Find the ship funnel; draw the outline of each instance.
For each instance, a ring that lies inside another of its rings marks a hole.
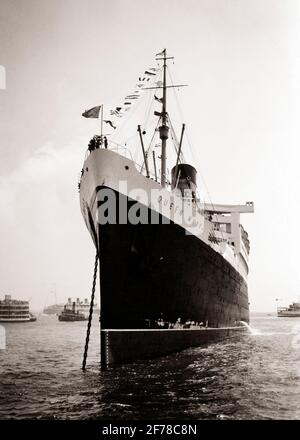
[[[197,172],[195,168],[188,164],[180,164],[177,166],[173,167],[171,172],[172,180],[172,189],[176,188],[180,190],[183,196],[191,197],[196,199],[196,190],[197,186],[196,179]]]

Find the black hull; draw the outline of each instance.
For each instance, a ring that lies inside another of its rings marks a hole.
[[[155,322],[160,318],[174,324],[179,317],[183,323],[189,320],[213,327],[234,327],[241,321],[249,322],[249,318],[247,284],[241,275],[219,254],[201,240],[192,235],[187,235],[183,227],[173,224],[140,224],[136,225],[126,224],[109,224],[97,226],[91,223],[99,249],[100,261],[101,306],[101,329],[132,329],[153,327]]]
[[[229,338],[236,337],[240,337],[247,331],[246,327],[209,328],[205,328],[197,330],[186,329],[148,330],[143,329],[135,330],[103,330],[101,339],[102,365],[103,369],[111,365],[132,362],[138,359],[150,359],[171,353],[180,351],[190,347],[197,347]]]
[[[276,316],[281,317],[295,318],[299,318],[300,317],[300,313],[296,314],[279,314]]]
[[[87,321],[88,319],[89,318],[81,317],[69,317],[71,316],[65,317],[59,316],[58,319],[60,322],[70,322]]]

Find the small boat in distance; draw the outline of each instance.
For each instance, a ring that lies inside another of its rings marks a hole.
[[[36,315],[35,317],[31,312],[29,313],[30,317],[29,321],[31,322],[35,322],[37,319]]]
[[[35,318],[31,312],[30,314],[29,307],[29,301],[23,300],[13,300],[11,295],[5,295],[4,300],[0,300],[0,322],[31,322],[36,321],[36,316]]]
[[[64,304],[60,303],[62,304],[55,304],[47,306],[43,309],[43,314],[50,315],[56,315],[60,314],[63,310],[64,308]]]
[[[84,321],[88,319],[88,316],[81,311],[80,310],[76,310],[76,304],[74,301],[71,308],[69,304],[69,303],[65,305],[63,310],[58,316],[59,321],[66,321],[70,322],[79,321]]]
[[[74,303],[75,303],[75,308],[76,312],[78,311],[83,314],[84,314],[85,317],[88,318],[90,307],[90,303],[88,299],[86,298],[83,300],[79,299],[81,298],[76,298],[76,303],[75,301],[73,302],[71,298],[68,298],[68,302],[66,304],[67,308],[72,308]],[[98,305],[96,304],[98,303],[94,303],[93,313],[98,314],[100,314],[100,310]]]
[[[43,309],[43,313],[47,315],[60,315],[64,309],[65,305],[70,309],[72,306],[73,302],[71,298],[68,298],[68,300],[66,304],[62,303],[58,303],[51,305],[47,306]],[[83,301],[78,298],[77,297],[75,305],[76,307],[76,311],[79,311],[83,313],[87,316],[88,316],[89,312],[90,304],[87,298],[86,297]],[[96,303],[94,307],[94,312],[95,314],[100,313],[100,310]]]
[[[277,310],[277,316],[280,317],[300,317],[300,302],[294,302],[287,307],[278,307]]]

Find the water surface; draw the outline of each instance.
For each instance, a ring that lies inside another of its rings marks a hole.
[[[202,347],[188,349],[182,352],[152,360],[142,361],[101,372],[99,368],[99,334],[97,318],[93,322],[87,372],[83,373],[81,367],[86,328],[86,322],[62,323],[53,316],[39,316],[37,322],[29,323],[6,324],[7,350],[0,350],[0,419],[99,419],[161,419],[300,419],[300,318],[278,318],[274,316],[257,315],[252,317],[251,326],[255,329],[252,334],[239,335],[231,339]]]

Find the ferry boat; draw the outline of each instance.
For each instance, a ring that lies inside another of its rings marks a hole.
[[[182,86],[167,83],[167,63],[170,58],[165,50],[156,56],[157,67],[146,70],[132,94],[127,96],[124,103],[110,112],[111,117],[103,118],[103,105],[84,111],[83,117],[101,118],[101,135],[93,138],[88,147],[79,182],[81,212],[96,249],[100,266],[100,291],[101,333],[104,341],[102,362],[131,359],[172,351],[199,343],[199,338],[195,332],[188,336],[188,329],[174,329],[176,322],[205,323],[206,330],[201,329],[199,334],[227,336],[229,329],[238,328],[240,321],[249,322],[249,310],[247,281],[250,244],[248,235],[241,223],[240,214],[255,212],[253,202],[237,205],[208,203],[200,198],[197,187],[197,172],[194,166],[186,162],[184,157],[185,127],[183,123],[180,134],[175,132],[167,105],[167,90]],[[155,127],[149,144],[145,146],[145,139],[152,125],[137,125],[137,133],[144,162],[139,165],[132,159],[129,144],[116,144],[109,135],[104,135],[102,130],[103,122],[110,124],[113,133],[120,119],[139,96],[141,92],[149,93],[154,103],[160,107],[154,111]],[[169,138],[171,137],[176,158],[168,173],[167,156]],[[169,323],[170,329],[156,329],[155,324],[159,318]]]
[[[287,307],[278,307],[277,310],[277,316],[280,317],[300,317],[300,303],[298,302],[294,302]]]
[[[21,300],[13,300],[11,295],[5,295],[4,300],[0,300],[0,322],[29,322],[37,320],[29,311],[29,301]]]

